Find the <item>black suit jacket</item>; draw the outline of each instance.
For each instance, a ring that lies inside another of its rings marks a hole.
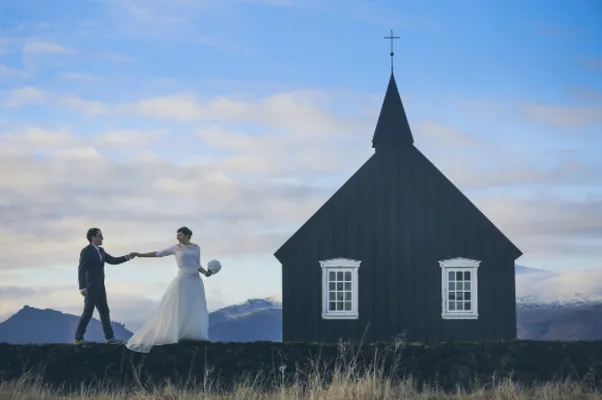
[[[100,246],[99,249],[102,256],[102,261],[98,251],[92,244],[91,244],[81,250],[80,254],[78,271],[79,289],[87,289],[100,288],[104,287],[104,280],[105,276],[104,271],[104,267],[105,261],[110,264],[115,265],[128,261],[128,256],[114,257],[109,254]]]

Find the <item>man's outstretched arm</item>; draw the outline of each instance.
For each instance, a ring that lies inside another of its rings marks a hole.
[[[105,257],[105,261],[109,264],[113,265],[117,265],[128,261],[134,258],[136,256],[132,254],[133,253],[124,256],[118,257],[114,257],[109,254],[106,252],[104,253]]]

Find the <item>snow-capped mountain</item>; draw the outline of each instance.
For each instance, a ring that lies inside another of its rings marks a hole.
[[[602,271],[590,270],[550,271],[516,265],[516,295],[517,307],[524,308],[546,308],[550,307],[561,308],[580,308],[602,303],[602,281],[598,278],[602,278]]]
[[[243,303],[230,306],[212,312],[209,317],[210,323],[209,331],[211,340],[216,341],[253,341],[258,340],[281,341],[282,302],[278,297],[274,296],[266,299],[250,299]],[[39,309],[25,305],[23,308],[0,324],[0,341],[14,344],[33,343],[70,343],[73,339],[73,333],[80,317],[50,309]],[[97,319],[93,317],[88,328],[86,338],[92,341],[103,341],[104,339],[100,323]],[[116,336],[122,339],[128,339],[133,335],[122,323],[112,322]]]
[[[215,311],[211,314],[211,318],[216,321],[222,318],[225,319],[233,319],[251,315],[251,314],[268,309],[281,309],[282,305],[281,298],[274,296],[263,299],[250,299],[240,304],[231,305]]]
[[[522,339],[545,340],[597,340],[602,339],[602,284],[600,280],[602,273],[594,270],[550,271],[516,265],[517,308],[517,327],[518,337]]]
[[[279,297],[274,296],[266,299],[250,299],[243,303],[230,306],[217,310],[210,315],[210,336],[212,340],[240,342],[261,340],[262,341],[282,341],[282,303]]]
[[[602,271],[550,271],[516,265],[517,319],[518,337],[522,339],[545,340],[602,340]],[[282,300],[278,295],[262,299],[252,299],[217,310],[210,314],[210,338],[215,341],[282,341]],[[0,342],[18,343],[31,342],[39,343],[48,342],[70,342],[78,317],[52,310],[39,310],[27,306],[0,325]],[[101,331],[99,322],[94,319],[90,326],[91,338],[101,340]],[[115,329],[120,331],[119,336],[123,338],[131,337],[131,333],[123,325],[115,323]]]

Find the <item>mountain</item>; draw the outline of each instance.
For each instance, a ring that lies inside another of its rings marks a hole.
[[[209,333],[213,341],[231,341],[235,342],[260,340],[267,341],[281,341],[282,308],[281,303],[278,299],[270,298],[266,299],[251,299],[242,304],[233,305],[212,312],[209,317],[210,323]],[[24,306],[21,310],[0,324],[0,342],[5,342],[13,344],[38,343],[70,343],[73,339],[73,334],[79,320],[78,316],[67,314],[51,309],[39,309],[28,306]],[[104,340],[101,323],[94,317],[88,326],[86,340],[99,342]],[[116,338],[127,339],[133,335],[122,323],[112,322]]]
[[[280,301],[276,299],[252,299],[242,304],[225,307],[210,314],[210,324],[209,335],[212,340],[219,341],[243,342],[246,341],[282,341],[282,305]]]
[[[6,342],[14,344],[39,343],[59,343],[72,342],[74,333],[79,320],[79,316],[64,313],[50,309],[39,309],[27,306],[24,306],[21,310],[0,324],[0,342]],[[104,341],[104,336],[100,322],[94,318],[89,323],[86,334],[86,339],[90,341]],[[123,324],[113,322],[112,326],[116,337],[126,339],[132,336],[132,333],[125,328]]]
[[[519,339],[544,340],[602,340],[602,291],[585,287],[586,293],[573,292],[567,282],[576,280],[575,275],[567,277],[556,272],[516,265],[517,289],[517,330]],[[209,333],[213,341],[282,341],[282,304],[280,299],[268,298],[266,299],[251,299],[241,304],[232,305],[212,312],[209,317],[210,323]],[[42,310],[26,306],[0,325],[0,342],[19,343],[27,343],[70,342],[79,317],[48,309]],[[94,318],[90,323],[86,339],[100,342],[104,339],[99,321]],[[116,336],[122,338],[129,338],[133,334],[121,324],[113,323]],[[579,277],[577,287],[583,287],[582,280],[598,281],[587,273]]]
[[[575,292],[571,289],[575,287],[584,287],[587,280],[597,280],[587,272],[573,273],[562,273],[521,266],[517,265],[515,269],[517,280],[517,329],[518,337],[522,339],[543,340],[602,340],[602,293],[594,287],[585,288],[588,293]]]

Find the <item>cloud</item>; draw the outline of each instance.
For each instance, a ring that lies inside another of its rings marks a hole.
[[[592,106],[556,106],[531,104],[526,106],[522,109],[526,116],[535,120],[555,126],[579,127],[602,124],[602,106],[598,105]]]
[[[108,23],[114,28],[108,32],[101,24],[94,31],[96,35],[108,36],[117,35],[121,37],[134,37],[138,39],[173,40],[189,42],[217,48],[229,51],[249,51],[245,48],[238,46],[236,42],[228,38],[228,30],[223,28],[232,18],[232,2],[211,2],[204,0],[179,0],[175,1],[165,0],[156,0],[152,2],[140,0],[110,0],[106,2],[107,6]],[[220,25],[216,23],[219,19]]]
[[[182,159],[167,162],[158,156],[149,158],[148,146],[156,144],[165,151],[171,145],[184,156],[195,153],[194,146],[183,147],[177,144],[177,138],[165,131],[103,131],[88,135],[75,135],[67,130],[50,131],[35,127],[0,134],[0,207],[3,215],[0,231],[0,245],[6,249],[0,256],[0,268],[30,268],[48,263],[49,258],[56,265],[72,262],[73,253],[82,245],[81,234],[90,226],[102,223],[105,230],[114,232],[116,242],[125,243],[115,251],[123,251],[135,244],[161,246],[165,241],[162,232],[173,232],[175,226],[188,225],[204,227],[199,239],[219,255],[269,254],[285,239],[285,235],[270,231],[270,227],[290,223],[300,216],[307,217],[324,197],[324,189],[310,185],[283,185],[271,181],[284,173],[276,160],[267,160],[262,169],[262,175],[255,174],[251,180],[248,173],[260,159],[251,152],[243,156],[201,157],[182,164]],[[40,244],[24,259],[13,244],[32,241]],[[112,151],[115,147],[129,150],[127,157],[116,160]],[[197,148],[203,145],[191,132],[190,139]],[[151,233],[148,227],[150,220],[153,228]],[[49,239],[40,242],[41,236]]]
[[[435,162],[445,175],[449,177],[456,185],[465,190],[512,187],[540,187],[585,186],[602,184],[602,165],[589,163],[585,161],[576,161],[553,152],[549,152],[539,155],[534,154],[528,155],[518,151],[512,152],[499,150],[499,155],[483,164],[483,156],[488,152],[462,157],[443,157]]]
[[[11,52],[9,44],[10,42],[11,41],[6,38],[4,38],[0,37],[0,55],[7,54],[8,54]]]
[[[29,76],[29,75],[26,70],[11,68],[5,65],[1,64],[0,65],[0,78],[6,77],[11,78],[25,78]]]
[[[96,76],[90,74],[73,72],[71,73],[65,73],[60,75],[62,78],[74,81],[82,82],[87,83],[96,83],[100,81],[100,78]]]
[[[154,250],[173,242],[173,231],[183,225],[190,226],[209,257],[251,259],[270,256],[373,153],[370,143],[381,99],[376,97],[370,114],[364,96],[344,93],[350,107],[340,114],[340,93],[326,90],[293,90],[260,95],[201,96],[191,91],[111,103],[81,98],[73,94],[47,91],[30,85],[3,93],[2,102],[9,107],[40,105],[70,109],[93,117],[94,125],[68,128],[8,125],[0,135],[0,216],[0,270],[25,270],[43,266],[65,268],[84,245],[83,233],[91,226],[102,227],[112,254],[124,254],[135,248]],[[594,215],[602,215],[599,202],[595,197],[581,202],[549,195],[539,198],[487,197],[487,189],[516,188],[551,190],[560,185],[600,185],[600,166],[569,153],[510,151],[460,129],[431,120],[417,121],[415,133],[419,149],[424,141],[436,156],[429,158],[463,190],[484,190],[469,196],[528,255],[546,260],[560,257],[601,256],[591,242],[600,239],[601,225]],[[95,126],[117,126],[123,122],[123,127],[148,126],[152,129],[99,129]],[[24,258],[19,243],[37,243]],[[252,279],[253,271],[240,271],[241,280]]]
[[[169,134],[168,130],[151,130],[147,131],[137,130],[115,130],[94,132],[89,138],[82,138],[66,129],[50,130],[34,126],[30,126],[14,131],[7,131],[0,134],[0,142],[3,146],[0,150],[0,155],[11,156],[22,155],[29,156],[33,153],[60,157],[71,152],[76,153],[76,150],[89,149],[88,152],[94,152],[95,156],[99,156],[98,150],[103,150],[132,147],[147,146]],[[80,156],[85,156],[86,152],[84,150]]]
[[[145,146],[150,144],[161,138],[165,137],[169,132],[166,130],[152,130],[148,131],[132,130],[114,130],[103,132],[95,137],[93,141],[95,143],[102,146],[120,147],[127,146]]]
[[[109,113],[108,107],[105,103],[98,101],[94,101],[84,100],[72,94],[68,93],[57,94],[46,90],[31,86],[26,87],[16,88],[5,92],[3,106],[6,107],[18,107],[32,105],[51,105],[55,107],[60,107],[74,110],[82,112],[87,115],[92,116],[97,116]]]
[[[127,55],[114,52],[103,52],[99,53],[93,53],[91,56],[92,58],[97,59],[109,61],[119,63],[130,63],[134,61],[132,57]]]
[[[12,89],[5,95],[5,99],[2,106],[9,107],[16,107],[26,105],[38,104],[42,104],[47,103],[50,99],[48,93],[44,90],[30,86]]]
[[[36,54],[56,54],[71,55],[75,53],[73,50],[64,47],[58,44],[49,42],[37,41],[30,41],[26,42],[23,48],[23,53],[27,55]]]
[[[431,143],[435,143],[442,147],[449,149],[449,145],[460,148],[473,147],[484,144],[480,140],[468,134],[451,127],[442,125],[433,121],[426,121],[419,124],[413,133],[415,137],[420,137],[420,139]]]
[[[328,102],[333,100],[323,91],[299,90],[274,94],[258,99],[237,99],[233,97],[218,96],[210,99],[199,100],[193,93],[181,93],[168,96],[142,99],[134,103],[118,105],[117,113],[140,115],[158,119],[171,119],[183,122],[206,121],[214,121],[234,123],[261,123],[277,129],[292,129],[305,134],[312,134],[318,129],[336,134],[352,128],[352,124],[341,120],[336,120],[329,112],[325,111]]]
[[[336,108],[339,93],[311,90],[299,90],[265,95],[261,97],[235,96],[221,96],[199,99],[192,91],[159,97],[144,98],[130,103],[109,103],[83,99],[72,94],[50,92],[34,87],[22,87],[6,92],[4,96],[4,107],[15,107],[33,105],[46,105],[80,111],[89,116],[136,117],[165,122],[177,122],[199,126],[196,137],[212,148],[237,154],[238,159],[222,160],[229,163],[240,163],[246,160],[258,166],[265,165],[265,157],[269,151],[272,159],[290,160],[294,158],[301,163],[288,163],[296,168],[301,167],[316,171],[345,168],[352,159],[347,156],[349,146],[359,142],[369,143],[369,136],[362,133],[372,130],[364,117],[356,114],[340,115],[329,111]],[[317,147],[326,156],[316,159],[314,152]],[[173,148],[177,145],[196,145],[192,142],[185,143],[181,142],[168,144]],[[339,141],[337,146],[322,147],[335,140]],[[237,132],[237,126],[245,125],[246,132]],[[360,153],[360,157],[368,154],[370,148],[366,147],[366,152]]]
[[[516,288],[517,298],[529,301],[572,301],[579,300],[602,301],[602,269],[567,269],[558,271],[536,270],[526,273],[521,273],[517,274],[516,283]]]
[[[548,193],[530,197],[479,195],[470,196],[475,203],[486,215],[490,217],[499,228],[508,235],[521,250],[532,259],[551,260],[569,256],[597,258],[602,257],[602,249],[598,244],[602,239],[602,197],[591,196],[590,198],[577,200]]]

